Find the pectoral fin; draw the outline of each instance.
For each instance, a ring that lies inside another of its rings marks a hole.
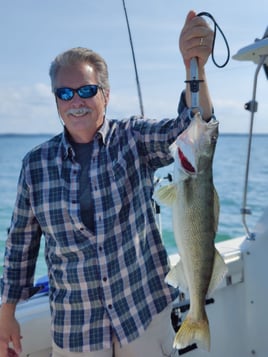
[[[154,194],[154,199],[160,204],[164,204],[170,206],[174,203],[177,197],[177,192],[176,185],[174,184],[169,184],[171,185],[164,186],[158,189]]]

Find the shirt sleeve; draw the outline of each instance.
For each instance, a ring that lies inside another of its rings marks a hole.
[[[34,216],[31,206],[29,196],[29,188],[25,179],[25,170],[22,168],[19,179],[16,201],[6,243],[3,276],[1,282],[2,303],[16,303],[28,299],[40,289],[33,286],[35,268],[40,245],[41,231],[40,227]]]
[[[167,119],[157,120],[145,119],[135,120],[133,123],[133,131],[139,149],[139,153],[141,157],[143,156],[147,163],[154,170],[172,163],[173,159],[170,152],[169,147],[177,138],[189,125],[191,120],[189,114],[189,109],[186,104],[185,97],[185,92],[182,92],[179,102],[178,109],[178,116],[174,119]]]

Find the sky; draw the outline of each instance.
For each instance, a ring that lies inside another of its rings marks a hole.
[[[135,76],[122,0],[0,0],[0,44],[1,48],[0,63],[0,133],[47,133],[56,134],[62,130],[51,91],[48,71],[51,62],[57,54],[70,48],[80,46],[91,48],[103,56],[109,67],[111,94],[107,116],[111,118],[123,118],[140,113]],[[267,0],[258,0],[247,2],[240,0],[230,1],[198,0],[125,0],[132,34],[146,117],[160,119],[166,117],[175,117],[180,94],[185,85],[185,70],[178,47],[178,38],[189,10],[210,12],[222,28],[228,40],[232,57],[240,49],[254,42],[256,38],[262,38],[268,24]],[[220,131],[224,133],[248,133],[251,114],[244,109],[244,104],[252,99],[253,82],[256,66],[253,62],[231,60],[225,68],[219,70],[209,58],[206,68],[209,87],[217,118],[220,122]],[[254,133],[268,133],[268,81],[262,69],[258,78],[257,93],[258,109],[254,121]],[[225,62],[226,48],[218,33],[215,49],[215,57],[219,63]]]

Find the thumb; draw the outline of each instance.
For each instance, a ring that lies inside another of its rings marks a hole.
[[[196,18],[196,12],[192,10],[190,10],[186,18],[185,23],[186,24],[190,22],[195,16]]]

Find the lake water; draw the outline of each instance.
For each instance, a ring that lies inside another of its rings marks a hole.
[[[225,135],[221,134],[218,140],[214,161],[214,181],[220,200],[220,215],[219,226],[216,240],[218,241],[244,235],[244,230],[241,219],[240,211],[242,204],[248,140],[247,135]],[[1,273],[4,250],[4,242],[6,238],[6,231],[9,225],[16,194],[16,187],[21,165],[21,161],[26,152],[35,146],[48,139],[51,135],[0,135],[0,252],[0,275]],[[252,231],[263,210],[268,204],[268,161],[267,157],[268,149],[268,135],[256,135],[253,137],[248,191],[248,206],[253,213],[247,218],[249,227]],[[173,236],[171,220],[171,212],[169,208],[165,207],[161,207],[161,217],[164,243],[170,253],[176,249]],[[37,277],[46,273],[46,269],[41,248],[36,274]],[[172,173],[172,165],[158,171],[156,176],[165,177],[168,173]]]

